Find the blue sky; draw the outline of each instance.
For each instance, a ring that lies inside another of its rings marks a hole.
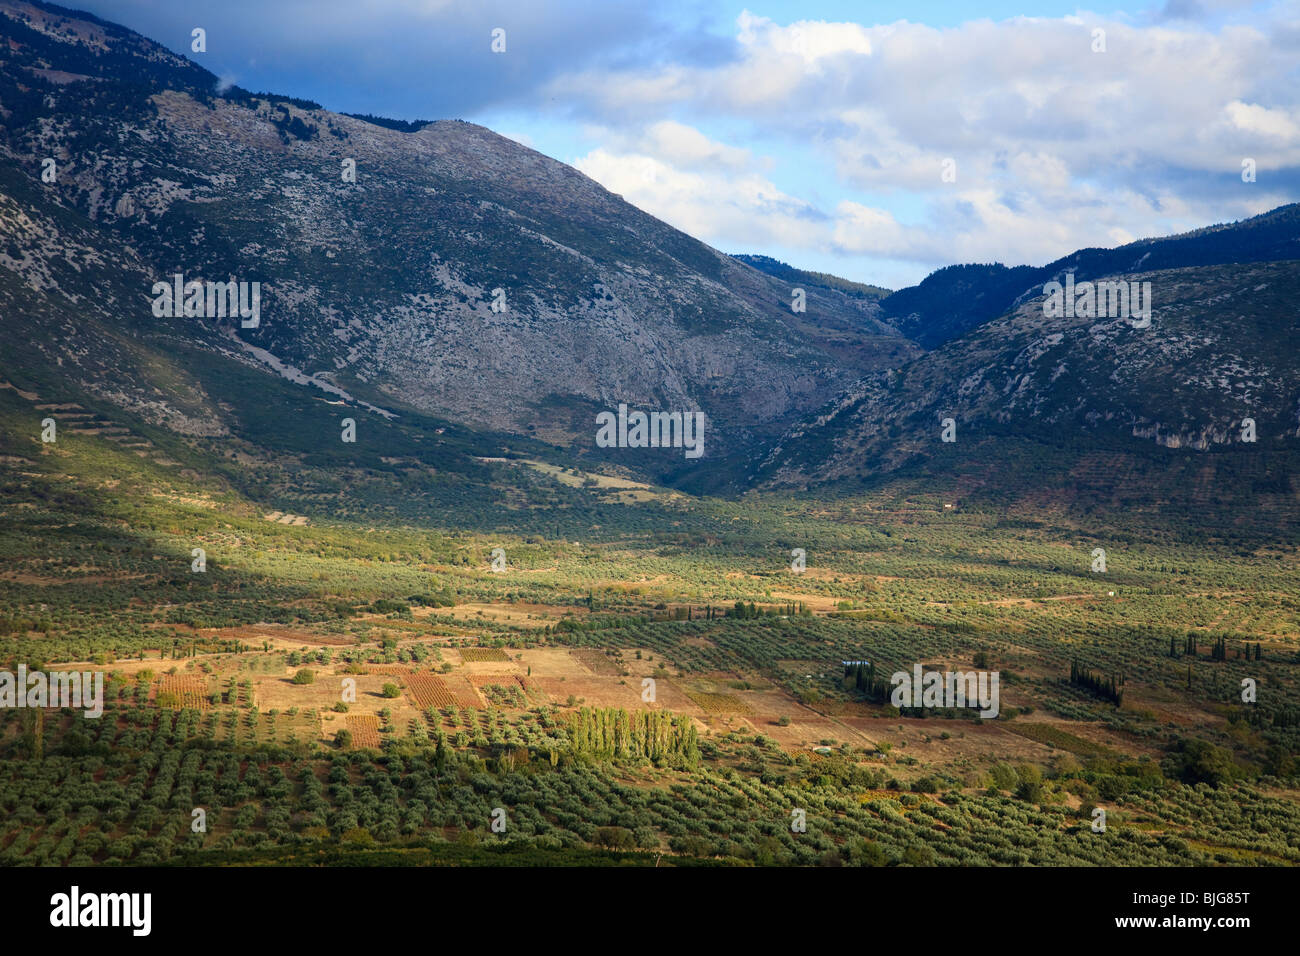
[[[1172,0],[1090,10],[1075,3],[984,1],[979,4],[832,0],[666,3],[565,0],[451,2],[447,0],[222,0],[83,0],[79,5],[191,57],[230,83],[315,99],[330,109],[416,119],[456,117],[478,122],[578,168],[631,202],[727,252],[764,252],[797,265],[892,287],[908,285],[948,263],[974,261],[1041,264],[1082,246],[1106,246],[1252,215],[1295,199],[1300,185],[1300,0]],[[207,30],[207,53],[189,52],[190,29]],[[491,52],[491,30],[506,30],[506,52]],[[1256,181],[1242,182],[1244,160],[1255,161]]]

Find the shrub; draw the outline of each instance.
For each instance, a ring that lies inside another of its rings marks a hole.
[[[1014,790],[1019,782],[1019,778],[1014,768],[1005,763],[1000,763],[991,768],[991,775],[993,782],[993,786],[1000,790]]]
[[[928,846],[914,844],[907,847],[903,853],[902,864],[912,866],[933,866],[935,862],[934,853]]]
[[[1221,784],[1227,782],[1240,775],[1240,770],[1234,763],[1230,752],[1205,741],[1194,739],[1180,739],[1168,761],[1168,767],[1172,776],[1176,776],[1189,784],[1206,783],[1216,788]]]
[[[371,846],[375,842],[374,838],[368,829],[364,827],[355,827],[344,832],[340,837],[340,841],[344,843],[356,846]]]
[[[624,850],[630,850],[636,848],[637,842],[632,832],[625,828],[616,826],[597,828],[595,838],[597,844],[613,849]]]
[[[1021,782],[1016,791],[1016,796],[1020,799],[1036,804],[1042,802],[1044,791],[1043,784],[1039,781],[1034,781],[1026,780]]]

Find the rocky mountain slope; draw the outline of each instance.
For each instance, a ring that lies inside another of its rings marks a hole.
[[[0,293],[6,354],[22,357],[13,375],[40,373],[183,432],[212,434],[240,427],[172,356],[182,342],[395,414],[414,411],[566,444],[591,445],[595,412],[617,405],[707,414],[711,449],[724,454],[770,437],[835,396],[860,375],[904,362],[920,350],[842,290],[810,287],[806,313],[792,313],[789,284],[718,252],[642,212],[572,169],[473,124],[441,120],[409,132],[330,112],[306,101],[219,88],[210,72],[127,30],[46,4],[0,1],[0,116]],[[179,273],[188,280],[260,283],[260,324],[226,318],[169,318],[152,313],[152,286]]]
[[[439,449],[454,436],[464,470],[520,447],[602,458],[692,491],[737,491],[749,486],[796,487],[875,476],[930,458],[961,469],[965,451],[993,435],[1168,450],[1226,448],[1293,455],[1300,426],[1297,296],[1300,291],[1300,205],[1286,206],[1254,219],[1106,250],[1087,248],[1041,268],[970,265],[942,269],[917,286],[892,293],[755,256],[727,256],[648,216],[570,168],[473,124],[370,122],[301,99],[220,88],[211,72],[121,27],[45,4],[0,0],[0,383],[57,402],[98,403],[195,441],[285,443],[306,457],[334,430],[333,410],[307,427],[301,416],[325,402],[398,428],[409,420],[422,468],[441,461]],[[707,414],[706,458],[688,463],[678,451],[633,455],[595,448],[595,415],[617,405]],[[1151,285],[1154,306],[1149,327],[1123,316],[1049,315],[1043,285],[1069,274],[1079,283],[1109,278]],[[157,308],[155,285],[183,281],[259,283],[259,320],[170,314]],[[1300,494],[1286,469],[1259,479],[1279,494]],[[796,287],[807,293],[806,312],[790,309]],[[952,419],[956,442],[941,442],[943,419]],[[1255,420],[1256,442],[1242,439],[1245,418]],[[286,380],[311,398],[286,400]]]
[[[935,348],[1037,296],[1044,284],[1072,272],[1077,281],[1088,281],[1129,272],[1300,259],[1300,204],[1291,204],[1240,222],[1221,224],[1174,236],[1139,240],[1111,249],[1083,248],[1041,267],[982,264],[953,265],[934,272],[919,284],[881,298],[879,316],[927,349]]]
[[[869,475],[893,469],[914,458],[939,456],[960,470],[965,452],[992,435],[1101,446],[1127,440],[1130,448],[1232,449],[1243,455],[1278,452],[1294,455],[1300,433],[1300,308],[1300,260],[1293,260],[1193,267],[1115,274],[1115,281],[1151,283],[1152,308],[1149,325],[1132,316],[1049,315],[1043,290],[1014,308],[894,371],[865,379],[807,423],[789,432],[754,474],[769,485],[803,485]],[[1284,482],[1283,492],[1296,497],[1300,489]],[[944,441],[944,419],[951,419],[950,441]],[[1253,419],[1254,435],[1242,422]]]

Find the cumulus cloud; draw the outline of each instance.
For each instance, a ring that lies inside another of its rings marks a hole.
[[[783,192],[760,173],[761,162],[747,152],[712,141],[698,131],[677,123],[655,124],[640,139],[616,138],[623,149],[598,148],[577,160],[574,166],[612,191],[681,230],[727,248],[748,248],[757,242],[808,247],[824,243],[828,218],[807,202]]]
[[[649,125],[640,145],[656,156],[679,167],[690,169],[746,169],[754,163],[754,158],[749,150],[731,146],[712,140],[693,127],[671,120],[667,120]]]
[[[1276,141],[1283,144],[1295,144],[1300,138],[1300,123],[1296,123],[1296,111],[1280,109],[1270,109],[1254,104],[1233,101],[1224,108],[1229,122],[1236,128],[1249,134]]]
[[[1295,51],[1281,13],[1212,27],[1168,15],[1143,24],[1095,15],[971,22],[947,29],[906,22],[882,25],[804,21],[784,25],[745,11],[735,23],[736,56],[711,66],[676,64],[650,70],[575,70],[556,78],[549,90],[607,125],[612,135],[654,140],[640,126],[648,116],[689,114],[698,123],[744,120],[770,141],[780,140],[831,161],[839,186],[856,197],[819,210],[754,175],[728,179],[723,145],[698,146],[693,164],[667,141],[641,150],[656,163],[656,179],[626,185],[630,199],[713,242],[733,234],[803,236],[810,250],[907,258],[931,266],[964,259],[1042,262],[1086,245],[1108,245],[1248,215],[1294,199],[1287,191],[1300,167],[1300,86],[1295,81]],[[1242,185],[1239,164],[1247,156],[1279,177]],[[593,152],[583,169],[603,182],[619,175]],[[670,129],[684,141],[697,136],[676,120]],[[942,177],[946,161],[956,180]]]
[[[209,53],[195,57],[217,74],[257,87],[308,96],[336,109],[416,118],[497,117],[515,139],[581,154],[577,167],[642,207],[707,241],[739,250],[767,242],[824,256],[911,262],[916,275],[956,260],[1043,262],[1083,246],[1107,245],[1250,215],[1294,199],[1300,184],[1300,10],[1293,0],[1149,0],[1132,14],[977,19],[955,24],[839,22],[809,16],[786,24],[748,9],[728,20],[709,20],[722,4],[592,4],[579,0],[488,0],[473,5],[441,0],[369,0],[365,5],[321,0],[198,0],[185,6],[149,0],[79,0],[78,5],[136,28],[187,54],[189,31],[197,22],[207,27]],[[507,53],[491,54],[490,31],[507,30]],[[1258,182],[1241,183],[1240,165],[1247,156],[1257,164]]]

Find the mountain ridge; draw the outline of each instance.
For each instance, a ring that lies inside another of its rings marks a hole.
[[[1061,430],[1179,448],[1210,448],[1231,438],[1231,422],[1254,416],[1266,443],[1290,439],[1300,423],[1300,390],[1291,364],[1296,260],[1300,258],[1300,205],[1286,205],[1256,217],[1109,249],[1081,249],[1045,266],[957,265],[938,270],[917,286],[892,292],[748,254],[729,256],[657,220],[573,169],[483,127],[457,120],[379,123],[318,108],[314,101],[217,87],[214,74],[125,29],[82,20],[47,4],[0,0],[0,15],[17,37],[0,55],[0,309],[29,319],[0,327],[10,382],[56,398],[59,387],[96,398],[198,441],[247,433],[255,413],[223,392],[238,366],[314,387],[313,401],[342,402],[360,415],[443,423],[542,442],[574,460],[602,463],[704,493],[737,493],[749,487],[796,487],[890,472],[928,454],[939,421],[951,417],[964,435],[1016,426],[1035,436]],[[619,406],[705,414],[710,429],[704,468],[671,449],[599,451],[594,444],[596,414]],[[1106,278],[1156,282],[1154,329],[1142,338],[1119,317],[1049,319],[1040,286],[1069,272],[1080,282]],[[263,321],[252,329],[231,318],[157,317],[150,312],[149,289],[179,273],[187,280],[260,283]],[[806,311],[791,309],[796,286],[806,293]]]
[[[894,292],[880,301],[882,315],[909,337],[927,349],[937,347],[1006,312],[1033,295],[1034,288],[1072,273],[1082,282],[1124,272],[1199,265],[1206,266],[1300,258],[1300,203],[1291,203],[1243,220],[1220,223],[1169,236],[1144,238],[1112,248],[1083,247],[1042,266],[960,263],[936,270],[915,286]],[[1227,233],[1230,243],[1221,241]]]
[[[557,443],[590,443],[595,413],[620,403],[708,414],[716,450],[744,448],[832,397],[857,374],[896,363],[917,349],[862,306],[832,288],[811,291],[812,322],[791,312],[784,285],[651,217],[571,168],[474,124],[440,119],[408,133],[319,109],[291,97],[264,98],[238,89],[219,96],[213,75],[129,31],[95,27],[45,6],[6,1],[0,14],[26,30],[3,62],[0,93],[10,114],[2,143],[9,222],[45,220],[59,207],[97,237],[82,244],[114,260],[113,314],[83,315],[76,334],[108,342],[102,326],[130,326],[141,346],[158,334],[184,334],[186,326],[160,326],[139,307],[152,284],[181,271],[188,278],[260,282],[264,319],[256,329],[235,328],[238,339],[375,405],[435,415],[494,430],[547,434]],[[153,386],[143,371],[111,386],[75,352],[64,369],[93,390],[147,409]],[[60,250],[35,244],[35,260],[14,268],[25,276],[51,272]],[[10,345],[56,364],[67,357],[10,329]],[[32,310],[30,282],[9,283],[0,300],[14,311]],[[96,82],[47,80],[39,72],[70,66],[87,71]],[[222,337],[202,322],[190,326],[192,340],[220,350]],[[69,296],[95,299],[64,269]],[[39,180],[46,157],[58,166],[54,183]],[[52,110],[79,122],[50,125],[41,118]],[[153,71],[129,69],[137,60],[157,66]]]

